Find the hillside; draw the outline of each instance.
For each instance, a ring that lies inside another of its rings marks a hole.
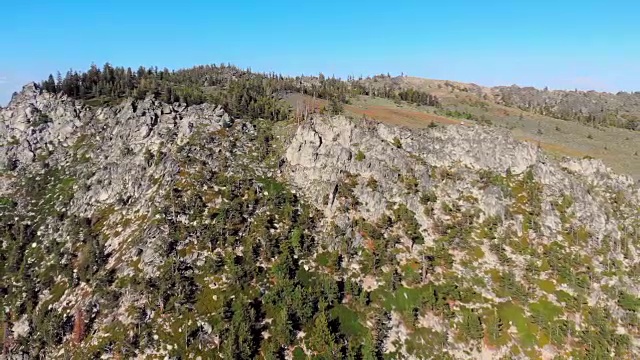
[[[488,88],[477,85],[443,80],[434,80],[403,76],[393,77],[387,75],[345,80],[320,76],[287,77],[277,74],[259,74],[227,65],[208,65],[174,71],[155,68],[127,69],[106,64],[102,69],[94,65],[86,72],[69,71],[65,76],[50,77],[41,84],[46,91],[66,94],[93,106],[120,102],[129,97],[143,99],[148,93],[168,103],[178,101],[188,104],[200,104],[204,102],[219,104],[234,116],[262,116],[281,120],[288,117],[288,111],[278,99],[283,99],[293,108],[296,119],[314,112],[340,113],[333,110],[343,108],[348,116],[373,119],[395,125],[423,128],[433,123],[450,124],[473,124],[506,128],[510,130],[516,138],[533,143],[553,155],[602,159],[613,170],[640,179],[640,133],[637,128],[638,110],[638,93],[600,93],[592,91],[551,91],[513,86]]]
[[[357,81],[367,88],[380,91],[385,88],[410,88],[434,94],[439,97],[452,98],[451,93],[469,93],[477,97],[478,102],[482,100],[564,120],[581,122],[593,126],[608,126],[619,127],[634,130],[640,130],[640,92],[631,93],[621,92],[616,94],[592,91],[573,91],[538,89],[532,87],[506,86],[501,86],[490,88],[472,84],[440,80],[434,80],[403,76],[394,78],[381,76]]]
[[[618,175],[603,163],[614,160],[556,156],[541,143],[552,124],[562,124],[565,149],[580,149],[565,140],[582,135],[584,124],[527,113],[487,100],[487,107],[473,104],[478,92],[433,88],[389,89],[367,96],[367,85],[320,78],[287,78],[272,74],[253,74],[230,67],[198,67],[171,73],[149,69],[129,73],[125,68],[107,68],[68,76],[63,81],[27,84],[0,113],[0,291],[2,357],[7,358],[88,358],[443,359],[635,359],[640,353],[640,259],[640,188],[630,175]],[[636,140],[637,130],[593,128],[593,142],[620,131]],[[540,119],[532,142],[518,140],[529,136],[532,119]],[[510,121],[520,121],[523,126],[510,128]],[[616,162],[632,156],[622,152]]]
[[[417,107],[411,104],[366,97],[354,100],[354,105],[365,109],[374,106],[383,111],[374,111],[375,119],[412,127],[426,127],[431,121],[404,121],[404,118],[424,118],[424,114],[439,115],[462,122],[506,128],[518,138],[540,146],[549,153],[559,156],[588,157],[600,159],[618,172],[632,175],[635,179],[640,179],[640,134],[637,127],[637,119],[640,114],[638,103],[640,96],[636,93],[620,93],[616,94],[578,91],[548,91],[514,86],[489,88],[476,85],[450,81],[425,79],[412,77],[393,77],[379,76],[369,79],[359,80],[365,88],[378,95],[386,89],[414,89],[434,95],[439,101],[439,107]],[[402,117],[388,115],[389,111],[399,111],[404,113]]]

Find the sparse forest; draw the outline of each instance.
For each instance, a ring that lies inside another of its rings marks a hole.
[[[112,104],[128,97],[143,99],[148,95],[168,103],[180,102],[190,105],[208,102],[222,105],[232,116],[245,116],[278,120],[286,119],[289,111],[286,105],[279,102],[281,96],[289,92],[296,92],[330,101],[332,105],[329,111],[333,113],[341,113],[340,104],[349,103],[350,97],[360,95],[377,96],[421,105],[434,106],[439,105],[436,97],[427,93],[413,89],[399,89],[387,87],[380,91],[369,89],[353,78],[346,81],[332,77],[328,78],[321,74],[317,77],[287,77],[272,73],[268,74],[256,73],[229,65],[208,65],[173,71],[165,69],[139,67],[136,71],[130,68],[114,67],[107,63],[101,69],[94,64],[85,72],[69,70],[64,77],[59,72],[55,78],[51,75],[41,83],[42,89],[54,93],[63,93],[73,98],[83,100],[90,105]]]
[[[107,65],[50,77],[0,111],[6,132],[0,132],[6,166],[0,170],[0,339],[3,354],[79,359],[149,357],[255,359],[307,359],[476,358],[483,352],[502,358],[536,358],[545,353],[582,360],[633,359],[637,348],[640,302],[632,281],[640,275],[637,254],[640,226],[634,185],[603,171],[589,176],[565,169],[551,158],[540,162],[534,149],[485,127],[435,127],[413,130],[338,117],[356,96],[375,96],[421,106],[440,107],[438,98],[425,92],[388,85],[381,76],[377,88],[364,80],[258,74],[231,66],[202,66],[176,71],[140,67],[136,71]],[[297,124],[283,98],[290,91],[326,100],[325,115]],[[475,118],[471,112],[438,108],[440,114],[465,120]],[[235,122],[221,123],[218,112],[231,114]],[[188,109],[209,109],[205,116],[192,116]],[[465,149],[460,158],[452,158],[458,149]],[[73,98],[90,105],[79,108]],[[471,167],[463,155],[475,159]]]

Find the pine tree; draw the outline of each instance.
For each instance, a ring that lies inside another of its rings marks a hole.
[[[221,252],[215,252],[213,256],[212,269],[216,273],[224,269],[225,261],[224,257]]]
[[[347,345],[346,354],[346,359],[349,360],[357,360],[362,358],[361,349],[362,346],[355,341],[348,341]]]
[[[309,338],[309,346],[318,356],[330,359],[336,358],[338,356],[340,347],[336,342],[336,338],[330,329],[326,313],[323,309],[314,321],[314,325]]]
[[[502,331],[504,325],[502,319],[494,308],[494,315],[488,318],[487,325],[487,330],[489,341],[495,344],[501,335]]]
[[[378,356],[376,352],[376,346],[374,340],[370,334],[365,335],[364,343],[362,349],[362,360],[377,360]]]
[[[293,340],[294,331],[293,326],[288,308],[283,307],[278,314],[275,320],[272,336],[274,336],[275,340],[276,341],[284,346],[290,344]]]
[[[398,272],[396,268],[394,268],[392,272],[391,277],[390,285],[391,291],[395,291],[401,283],[401,276],[399,272]]]
[[[245,303],[245,298],[241,296],[235,298],[232,305],[233,309],[233,315],[230,326],[224,340],[223,347],[223,351],[225,358],[242,359],[252,359],[256,349],[256,343],[255,338],[252,332],[255,320],[255,311],[250,304]]]
[[[267,343],[266,348],[263,352],[265,360],[279,360],[284,358],[282,352],[282,348],[279,344],[274,341],[270,339]]]
[[[295,276],[297,269],[297,261],[294,256],[294,250],[290,242],[291,241],[283,241],[281,244],[281,253],[273,267],[273,271],[276,276],[281,279],[291,279]]]
[[[389,328],[389,324],[391,319],[389,313],[384,310],[380,310],[375,317],[374,330],[375,338],[374,343],[375,353],[377,357],[381,357],[385,350],[384,345],[388,334]]]
[[[47,80],[43,82],[42,87],[43,87],[45,91],[52,93],[56,93],[57,89],[56,87],[56,83],[54,79],[52,74],[50,74]]]
[[[461,329],[463,333],[471,339],[478,340],[483,338],[483,329],[481,321],[479,316],[474,312],[470,310],[466,310],[463,315],[463,320],[461,325]]]
[[[296,227],[292,232],[290,238],[291,243],[294,250],[298,252],[302,252],[302,245],[303,233],[300,227]]]
[[[422,305],[426,307],[427,309],[432,311],[436,308],[438,301],[436,291],[433,287],[433,285],[429,284],[426,290],[422,293],[421,297],[421,301]]]
[[[340,295],[338,286],[336,282],[332,277],[327,276],[323,276],[319,278],[320,284],[319,284],[322,291],[322,295],[321,300],[322,301],[329,306],[333,306],[339,299],[339,295]]]
[[[329,101],[328,112],[332,115],[337,115],[341,114],[344,110],[344,107],[342,103],[335,97],[331,97]]]
[[[62,82],[63,82],[61,73],[58,70],[56,77],[56,92],[61,92],[62,90]]]

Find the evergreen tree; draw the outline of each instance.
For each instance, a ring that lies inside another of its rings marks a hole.
[[[358,360],[362,358],[361,349],[363,347],[354,340],[350,341],[349,340],[347,344],[346,355],[346,359],[349,360]]]
[[[233,316],[229,327],[223,342],[223,351],[225,358],[236,359],[252,359],[257,349],[256,339],[253,333],[254,324],[256,316],[255,311],[250,304],[245,303],[245,298],[241,296],[235,298],[232,305],[233,309]]]
[[[293,326],[288,308],[283,307],[278,314],[276,318],[274,323],[272,336],[274,337],[275,341],[285,346],[293,342],[294,335],[294,331]]]
[[[291,279],[295,276],[297,269],[297,261],[294,255],[294,250],[290,242],[291,241],[283,241],[281,244],[281,253],[278,257],[277,261],[273,266],[273,271],[276,276],[280,279]]]
[[[56,80],[56,92],[58,92],[62,91],[62,82],[63,82],[61,73],[59,72],[61,71],[57,71]]]
[[[397,268],[394,267],[393,272],[392,270],[390,285],[391,291],[395,291],[401,283],[401,276],[399,272],[398,273]]]
[[[370,334],[366,334],[368,335],[365,335],[364,341],[362,349],[362,359],[365,360],[377,360],[382,357],[378,355],[376,346],[375,342],[373,338]]]
[[[321,311],[314,321],[314,325],[309,337],[309,348],[316,353],[319,358],[330,359],[334,359],[339,358],[340,347],[336,342],[336,338],[329,327],[329,323],[325,311]]]
[[[494,312],[493,316],[490,316],[487,323],[487,334],[489,339],[492,343],[496,343],[501,335],[504,325],[502,319],[494,308]]]
[[[383,353],[385,349],[384,344],[388,335],[390,320],[391,320],[390,315],[386,310],[379,310],[375,316],[374,325],[374,343],[375,353],[377,358],[381,358]]]
[[[56,93],[57,91],[56,83],[54,79],[52,74],[50,74],[47,80],[45,80],[42,84],[42,88],[46,91],[52,93]]]
[[[480,317],[474,312],[470,310],[465,310],[463,313],[463,317],[461,326],[461,330],[463,334],[471,339],[476,340],[482,339],[484,334],[482,325]]]

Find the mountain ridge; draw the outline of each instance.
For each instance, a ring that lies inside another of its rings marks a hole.
[[[553,158],[535,145],[515,140],[509,130],[472,124],[407,128],[347,116],[314,113],[282,120],[267,115],[231,115],[226,107],[205,101],[201,104],[165,103],[151,93],[143,98],[127,97],[117,104],[88,105],[63,94],[52,94],[31,83],[0,112],[0,195],[2,336],[3,355],[56,358],[186,358],[190,356],[234,358],[430,358],[440,353],[443,358],[633,358],[640,350],[638,319],[640,289],[637,285],[640,224],[640,189],[631,177],[614,173],[598,159]]]

